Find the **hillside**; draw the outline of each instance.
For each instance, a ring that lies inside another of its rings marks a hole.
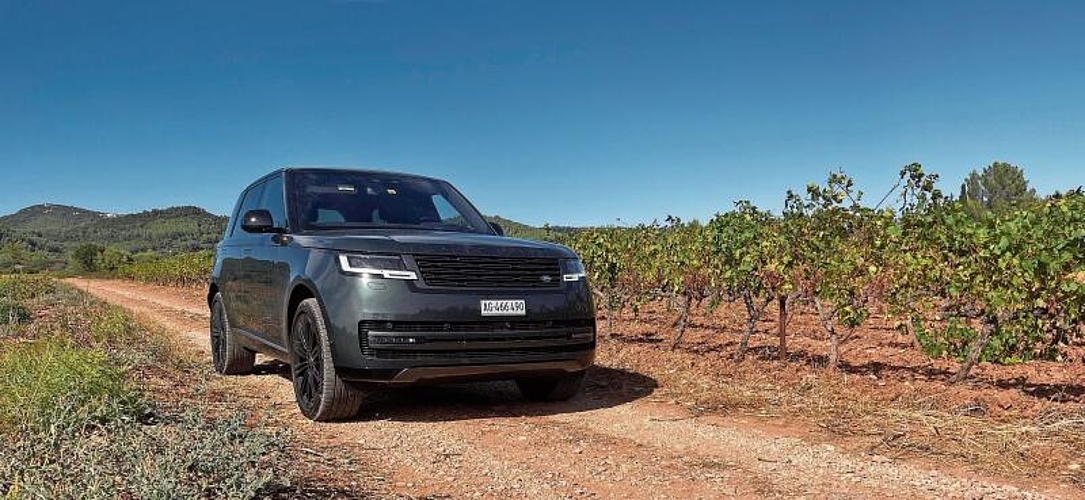
[[[13,214],[0,217],[0,272],[18,265],[30,270],[55,269],[63,266],[69,250],[82,244],[91,243],[104,247],[114,247],[131,253],[152,252],[161,253],[184,252],[210,248],[217,240],[225,226],[226,218],[212,214],[198,207],[175,207],[151,210],[133,214],[108,214],[71,206],[44,204],[25,208]]]

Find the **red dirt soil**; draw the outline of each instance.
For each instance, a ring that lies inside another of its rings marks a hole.
[[[1034,361],[1013,365],[979,364],[965,383],[951,384],[948,379],[958,370],[958,362],[948,359],[931,359],[884,318],[874,317],[842,347],[841,376],[847,376],[850,389],[875,400],[896,400],[902,392],[936,394],[946,403],[967,406],[982,405],[987,416],[1040,412],[1051,409],[1079,410],[1085,407],[1085,346],[1075,344],[1064,351],[1066,362]],[[768,369],[780,383],[796,382],[813,373],[825,373],[828,346],[827,336],[813,315],[806,311],[793,311],[788,324],[788,363],[777,363],[776,312],[770,308],[764,315],[750,344],[751,364],[759,370]],[[705,358],[701,363],[716,367],[722,375],[742,367],[731,360],[737,348],[745,317],[739,308],[724,304],[713,312],[694,315],[678,350]],[[637,317],[629,313],[614,321],[614,327],[608,331],[604,312],[599,321],[603,334],[620,343],[668,346],[673,334],[672,324],[676,315],[659,303],[641,309]]]

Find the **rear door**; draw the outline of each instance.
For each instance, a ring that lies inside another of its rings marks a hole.
[[[247,189],[241,193],[238,199],[223,235],[222,239],[216,248],[217,282],[228,317],[232,322],[236,315],[237,295],[239,291],[238,280],[240,267],[241,249],[233,235],[235,228],[242,215],[241,211],[248,191]]]

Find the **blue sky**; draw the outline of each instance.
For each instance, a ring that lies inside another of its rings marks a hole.
[[[778,210],[785,192],[842,167],[874,196],[893,183],[899,166],[916,160],[943,176],[943,189],[954,192],[967,171],[997,159],[1022,165],[1040,193],[1085,184],[1085,3],[1068,1],[774,2],[351,0],[84,1],[0,0],[0,214],[45,201],[118,212],[192,203],[225,214],[246,182],[276,167],[290,165],[365,166],[422,173],[451,179],[484,211],[531,223],[590,224],[649,221],[669,214],[702,219],[742,198]]]

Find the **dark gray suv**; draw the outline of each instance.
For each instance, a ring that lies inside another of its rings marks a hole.
[[[595,311],[583,267],[574,252],[561,245],[507,238],[498,224],[489,224],[455,188],[441,180],[412,175],[371,171],[318,169],[282,169],[257,180],[242,193],[217,251],[207,299],[211,312],[210,336],[215,369],[224,374],[242,374],[252,370],[256,351],[289,363],[297,401],[303,414],[313,420],[333,420],[355,416],[363,400],[358,388],[367,383],[409,384],[514,378],[525,397],[535,400],[565,400],[575,395],[595,355]]]

